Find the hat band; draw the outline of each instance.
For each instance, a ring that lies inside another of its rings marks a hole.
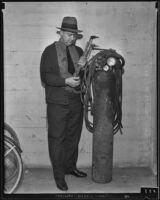
[[[72,29],[77,30],[77,26],[78,25],[74,24],[63,23],[61,27],[62,28],[68,28]]]

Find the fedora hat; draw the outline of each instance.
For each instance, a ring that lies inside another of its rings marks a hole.
[[[70,32],[77,33],[77,34],[83,31],[79,30],[78,31],[77,19],[75,17],[71,17],[67,16],[68,17],[64,17],[62,22],[61,27],[55,27],[61,30]]]

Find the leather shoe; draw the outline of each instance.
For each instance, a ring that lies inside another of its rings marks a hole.
[[[86,173],[78,170],[79,169],[74,169],[74,170],[66,172],[65,174],[72,175],[78,177],[82,177],[80,178],[85,177],[88,175]]]
[[[68,187],[65,181],[66,180],[60,180],[62,181],[58,181],[56,182],[57,188],[58,188],[63,191],[69,190],[68,189]]]

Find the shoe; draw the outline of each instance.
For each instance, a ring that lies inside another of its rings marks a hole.
[[[78,177],[85,177],[88,175],[86,173],[78,170],[79,169],[74,169],[74,170],[66,172],[65,174],[70,175],[72,175]]]
[[[62,181],[58,181],[56,182],[57,188],[58,188],[63,191],[67,191],[68,189],[67,182],[66,184],[65,180],[60,180]]]

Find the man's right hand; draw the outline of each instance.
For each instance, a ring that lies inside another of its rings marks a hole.
[[[65,84],[70,86],[71,87],[76,87],[80,85],[80,78],[78,77],[70,77],[65,79]]]

